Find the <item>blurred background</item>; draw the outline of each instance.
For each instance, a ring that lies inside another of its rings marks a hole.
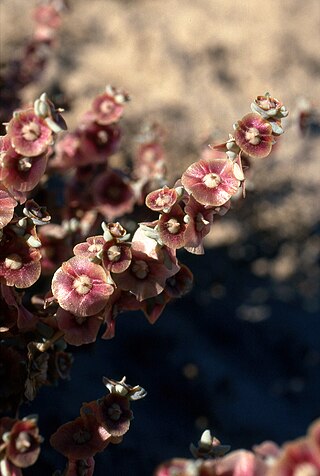
[[[189,443],[198,441],[202,431],[208,427],[222,443],[247,448],[266,439],[280,443],[304,434],[309,423],[320,415],[319,209],[320,197],[320,40],[319,35],[320,5],[318,0],[272,0],[262,3],[252,0],[69,0],[54,55],[41,79],[23,90],[23,99],[27,102],[44,91],[64,99],[68,105],[65,115],[70,131],[76,126],[78,116],[88,109],[93,98],[109,83],[127,90],[132,99],[123,118],[124,149],[143,123],[156,120],[167,130],[166,149],[170,184],[191,163],[198,159],[203,141],[221,142],[227,138],[233,123],[247,113],[253,98],[268,91],[286,105],[291,113],[284,123],[286,131],[269,158],[256,162],[250,174],[246,199],[234,202],[233,209],[214,226],[206,241],[206,253],[202,258],[183,252],[178,256],[195,274],[194,290],[184,298],[170,305],[154,326],[150,326],[141,314],[120,315],[116,338],[74,350],[75,361],[70,382],[62,382],[57,389],[43,388],[33,406],[25,408],[25,414],[39,412],[41,433],[47,438],[39,462],[25,473],[35,476],[49,474],[64,461],[49,448],[48,438],[58,425],[77,416],[81,403],[103,395],[102,375],[117,379],[126,374],[129,384],[141,384],[148,392],[147,399],[132,404],[135,418],[121,446],[111,446],[96,458],[96,475],[149,475],[160,462],[174,456],[189,457]],[[32,0],[2,0],[0,5],[1,23],[1,65],[19,56],[32,30]],[[303,106],[312,112],[303,131],[299,123]]]

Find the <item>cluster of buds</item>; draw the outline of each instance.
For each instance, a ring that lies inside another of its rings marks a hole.
[[[224,455],[230,448],[221,444],[216,438],[212,437],[208,429],[204,432],[197,446],[191,445],[191,451],[195,459],[175,458],[160,465],[154,472],[154,476],[229,476],[233,475],[250,476],[316,476],[320,474],[320,420],[316,420],[309,428],[306,436],[287,443],[280,447],[272,441],[266,441],[253,447],[253,451],[242,450],[236,450]]]
[[[103,382],[110,393],[97,400],[84,403],[80,410],[80,416],[74,420],[60,426],[50,439],[51,446],[64,455],[68,460],[66,472],[62,473],[66,476],[76,476],[83,474],[90,476],[93,474],[94,464],[94,456],[99,452],[103,451],[110,443],[114,444],[118,444],[122,441],[125,434],[129,429],[133,415],[130,405],[131,401],[141,399],[146,395],[146,391],[138,385],[133,387],[126,383],[126,376],[119,381],[117,381],[104,377]],[[80,472],[81,468],[87,469],[85,473]]]
[[[61,24],[61,12],[66,6],[64,0],[42,0],[35,8],[33,13],[34,25],[33,35],[26,45],[23,51],[22,57],[11,62],[1,80],[2,92],[2,100],[0,118],[0,122],[4,121],[9,114],[14,110],[20,106],[19,101],[19,94],[21,89],[36,80],[45,68],[51,55],[51,51],[55,47],[57,32]]]
[[[0,474],[3,476],[22,476],[22,469],[33,465],[37,460],[40,453],[40,445],[43,440],[39,434],[39,430],[37,424],[37,418],[33,415],[20,420],[7,417],[0,418]]]

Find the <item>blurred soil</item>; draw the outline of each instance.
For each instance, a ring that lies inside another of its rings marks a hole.
[[[263,3],[252,0],[70,0],[55,53],[46,72],[39,81],[23,91],[23,100],[27,102],[43,91],[59,91],[71,106],[65,116],[71,130],[76,125],[77,117],[89,108],[92,98],[110,84],[127,89],[131,97],[123,122],[125,148],[133,145],[133,138],[144,122],[156,120],[165,127],[169,177],[171,183],[192,162],[198,159],[202,142],[222,142],[232,130],[232,124],[249,111],[250,102],[258,95],[269,91],[289,108],[290,116],[284,123],[287,130],[269,159],[256,162],[249,178],[247,199],[235,201],[232,210],[216,224],[206,242],[207,249],[204,258],[181,253],[181,261],[189,265],[195,276],[195,289],[185,298],[169,307],[153,328],[139,315],[120,316],[116,338],[76,351],[72,380],[56,389],[43,389],[31,411],[38,411],[38,404],[52,411],[40,415],[40,428],[45,420],[47,447],[49,430],[77,415],[81,402],[102,395],[101,375],[119,378],[125,373],[130,383],[145,386],[149,393],[147,399],[134,405],[135,419],[122,444],[111,448],[97,458],[97,475],[149,475],[154,467],[165,459],[175,456],[188,456],[188,443],[198,440],[202,430],[209,426],[222,442],[233,447],[249,447],[267,438],[280,442],[302,435],[310,422],[320,415],[319,211],[320,195],[320,138],[317,117],[305,136],[299,131],[297,120],[301,98],[311,101],[315,109],[320,110],[320,0],[271,0]],[[1,64],[18,55],[31,30],[31,8],[36,2],[32,0],[1,0]],[[52,453],[44,451],[41,461],[28,474],[50,474],[58,460]]]

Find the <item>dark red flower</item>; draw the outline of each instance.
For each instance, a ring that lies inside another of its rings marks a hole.
[[[95,462],[93,457],[92,457],[84,459],[72,460],[69,459],[68,464],[65,475],[63,476],[93,476],[94,472]]]
[[[129,398],[120,395],[116,393],[111,393],[106,396],[96,401],[84,404],[81,409],[81,415],[83,416],[88,414],[93,415],[101,426],[110,434],[117,437],[124,435],[129,429],[131,421],[133,417],[132,411],[130,409],[130,403]]]
[[[6,457],[16,466],[20,468],[25,468],[34,464],[40,453],[40,443],[42,442],[42,438],[39,434],[39,430],[35,419],[30,419],[26,418],[16,422],[10,430],[9,441],[6,451]]]
[[[72,421],[64,424],[51,436],[50,443],[53,448],[71,460],[77,460],[90,458],[100,451],[104,450],[110,441],[111,435],[97,422],[96,418],[88,414],[86,417],[79,417]]]
[[[179,204],[175,204],[168,213],[162,213],[158,222],[158,228],[159,234],[161,241],[171,249],[175,249],[182,248],[185,244],[185,233],[187,225],[184,220],[185,214]]]
[[[94,200],[96,207],[101,214],[105,216],[108,221],[111,221],[115,218],[131,212],[135,202],[135,195],[129,181],[118,172],[110,169],[96,179],[92,185]]]
[[[121,273],[127,269],[130,265],[132,257],[131,247],[128,243],[122,242],[115,239],[109,241],[104,244],[101,255],[102,263],[105,269],[113,273]]]
[[[97,315],[89,316],[77,316],[61,308],[59,308],[57,312],[56,317],[59,329],[64,332],[64,338],[67,343],[73,345],[78,346],[95,342],[99,329],[103,321],[101,316]]]
[[[2,172],[2,176],[3,184],[11,191],[26,192],[32,190],[39,182],[45,172],[47,164],[47,158],[46,154],[36,155],[38,156],[27,157],[16,152],[13,148],[9,148],[3,157]]]

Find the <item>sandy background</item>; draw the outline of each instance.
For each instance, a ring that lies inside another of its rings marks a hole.
[[[246,201],[237,205],[214,229],[207,242],[208,250],[205,258],[182,256],[195,273],[197,286],[189,297],[170,308],[154,327],[149,327],[140,319],[124,318],[115,341],[96,345],[103,370],[87,362],[94,356],[92,348],[76,356],[74,380],[57,390],[55,410],[61,422],[76,415],[82,400],[95,398],[83,384],[83,371],[94,387],[102,372],[129,373],[149,390],[148,402],[140,404],[141,411],[124,443],[98,459],[97,476],[104,474],[104,464],[112,464],[111,475],[151,474],[151,468],[169,456],[188,456],[188,442],[197,440],[204,426],[211,425],[224,443],[247,447],[266,438],[272,438],[279,442],[303,434],[310,421],[320,414],[319,402],[316,396],[320,390],[319,256],[320,144],[319,127],[303,138],[297,127],[298,102],[304,96],[320,109],[320,0],[270,0],[264,3],[253,0],[70,0],[54,55],[40,82],[23,90],[23,100],[28,101],[45,90],[49,92],[59,87],[71,106],[65,115],[70,129],[74,128],[78,116],[88,108],[93,97],[109,83],[127,90],[132,98],[126,109],[123,127],[128,136],[123,143],[129,146],[143,121],[156,120],[167,128],[166,144],[170,180],[178,176],[198,155],[202,143],[209,135],[221,142],[232,129],[232,123],[248,112],[251,100],[267,91],[284,102],[290,112],[286,132],[272,157],[256,164]],[[34,0],[2,0],[0,4],[1,24],[1,64],[18,55],[31,30],[30,15]],[[185,366],[192,362],[199,371],[191,380],[185,374]],[[43,392],[39,402],[46,406],[51,394]],[[74,396],[77,404],[66,402],[63,392]],[[49,426],[57,423],[52,414],[45,423]],[[79,391],[86,393],[79,401]],[[53,455],[46,459],[53,465]]]

